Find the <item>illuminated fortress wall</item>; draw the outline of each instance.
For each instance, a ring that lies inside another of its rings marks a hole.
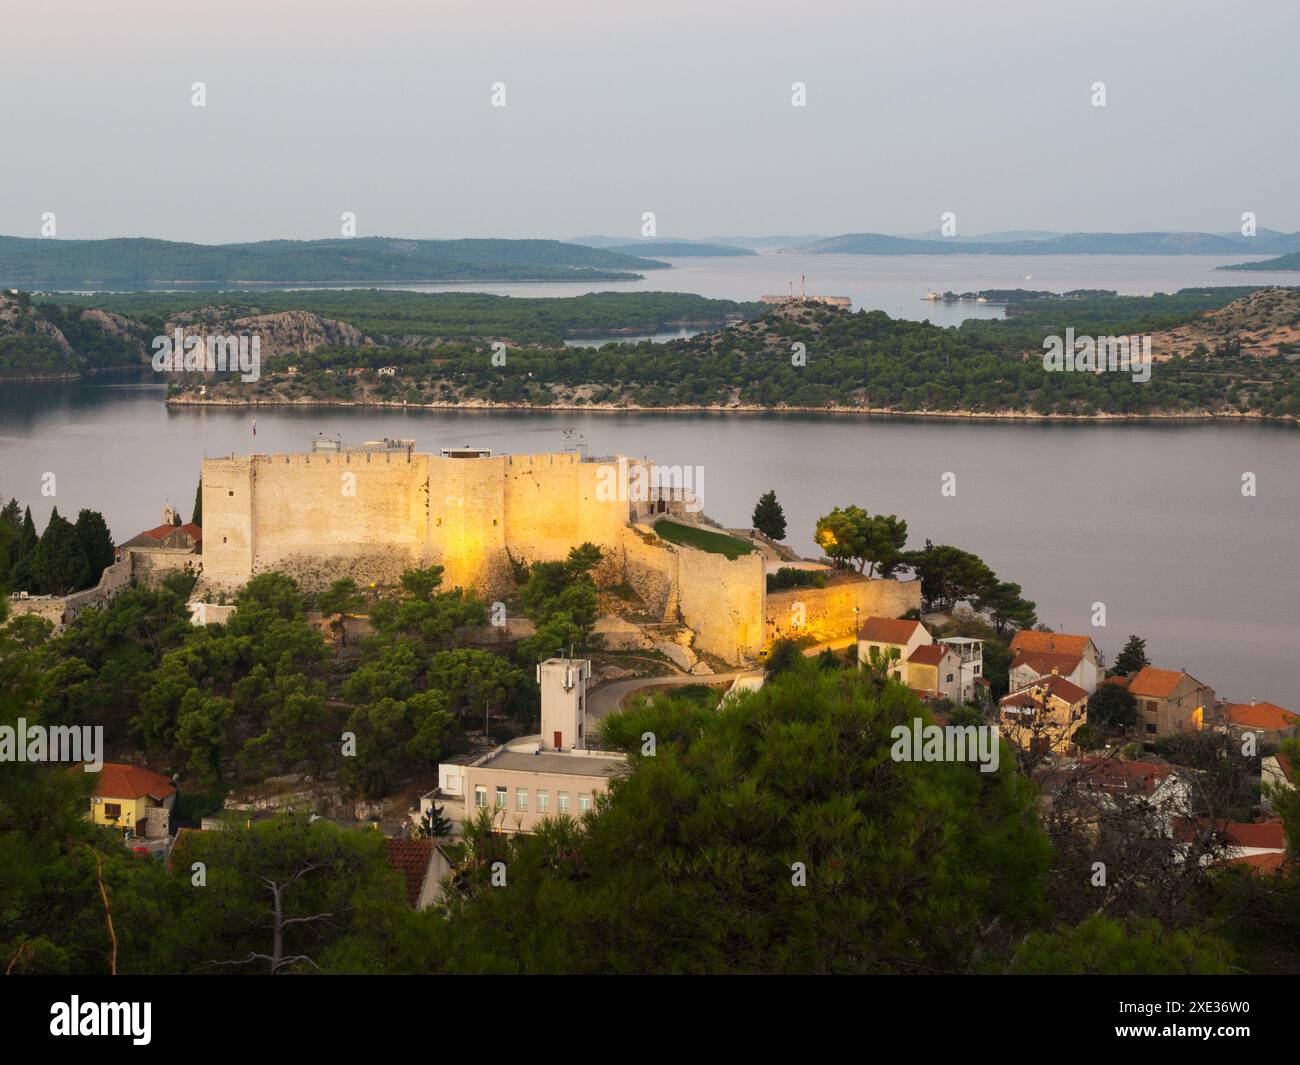
[[[637,462],[584,462],[574,453],[448,459],[398,447],[208,459],[202,464],[203,579],[207,588],[234,591],[258,573],[277,570],[290,574],[309,592],[323,589],[336,579],[350,576],[361,585],[395,585],[404,569],[442,564],[445,587],[463,586],[490,598],[506,596],[514,587],[511,563],[564,559],[572,547],[589,541],[602,548],[601,584],[623,582],[634,588],[653,616],[668,622],[680,621],[695,631],[695,647],[733,663],[753,657],[771,635],[763,560],[757,553],[733,560],[660,540],[650,530],[632,525],[645,507],[627,501]],[[886,582],[874,582],[871,610],[895,617],[916,600],[883,602]]]
[[[490,594],[510,587],[509,555],[527,561],[560,559],[585,540],[610,549],[619,542],[630,512],[626,498],[597,498],[599,465],[570,454],[449,458],[393,449],[207,459],[203,462],[204,577],[214,587],[239,587],[256,573],[281,569],[314,591],[345,575],[362,583],[394,584],[405,568],[437,564],[445,566],[444,586],[462,585]]]

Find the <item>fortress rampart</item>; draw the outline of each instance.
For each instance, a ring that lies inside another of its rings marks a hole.
[[[507,596],[516,584],[511,563],[562,560],[574,546],[590,541],[603,550],[600,581],[630,583],[655,617],[682,622],[695,631],[695,647],[733,663],[752,659],[773,634],[762,556],[757,553],[734,559],[659,540],[640,520],[681,507],[682,496],[630,501],[629,483],[646,460],[613,458],[593,462],[573,453],[529,455],[427,454],[387,441],[383,446],[207,459],[202,464],[203,580],[210,589],[236,590],[258,573],[277,570],[291,574],[306,590],[322,590],[335,580],[349,576],[360,585],[395,585],[404,570],[442,564],[445,587],[463,586],[489,598]],[[913,588],[895,604],[879,586],[864,601],[873,610],[895,616],[919,600]],[[850,602],[827,602],[817,613],[833,624],[852,616]]]
[[[247,456],[203,461],[204,578],[215,587],[238,587],[259,571],[282,570],[295,576],[305,587],[316,590],[345,575],[363,584],[393,584],[408,567],[442,564],[445,585],[470,587],[490,595],[511,587],[510,557],[534,561],[564,558],[572,546],[589,541],[605,548],[617,545],[628,522],[629,502],[597,492],[600,466],[569,453],[458,458],[417,453],[409,448]]]

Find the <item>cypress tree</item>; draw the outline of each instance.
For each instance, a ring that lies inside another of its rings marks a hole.
[[[197,486],[193,512],[192,523],[201,527],[202,523],[202,484],[200,479]]]
[[[75,526],[79,543],[88,565],[89,573],[88,580],[91,585],[97,583],[104,569],[113,564],[115,560],[115,550],[111,534],[101,513],[83,508],[79,513]]]
[[[11,590],[35,592],[39,589],[34,569],[34,560],[39,541],[29,507],[26,507],[20,533],[13,555],[14,560],[10,571],[9,582]]]
[[[73,525],[59,515],[56,507],[52,511],[50,520],[33,553],[32,567],[36,582],[42,592],[62,596],[86,586],[90,568]]]

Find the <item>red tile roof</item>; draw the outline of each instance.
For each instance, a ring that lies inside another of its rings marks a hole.
[[[1251,704],[1229,704],[1223,708],[1227,720],[1233,724],[1266,731],[1286,731],[1300,725],[1300,716],[1271,702],[1258,702]]]
[[[907,661],[930,666],[938,666],[946,653],[950,653],[948,648],[941,644],[929,644],[916,647],[909,657]]]
[[[1033,689],[1041,689],[1047,696],[1061,699],[1072,706],[1087,697],[1087,691],[1062,677],[1050,674],[1021,689],[1002,698],[1001,704],[1011,706],[1041,706],[1041,700],[1033,695]]]
[[[1269,852],[1259,854],[1247,855],[1217,863],[1221,866],[1240,867],[1261,875],[1275,875],[1281,872],[1287,860],[1286,854],[1278,852]]]
[[[859,639],[867,642],[905,645],[920,627],[920,623],[912,620],[893,619],[871,616],[864,621],[859,631]]]
[[[1084,655],[1092,641],[1089,636],[1029,630],[1019,630],[1010,643],[1010,650],[1014,653],[1022,650],[1057,654]]]
[[[1279,820],[1249,823],[1221,821],[1216,823],[1216,827],[1226,843],[1234,847],[1276,851],[1281,852],[1285,850],[1283,823]],[[1175,824],[1175,834],[1181,839],[1191,839],[1194,834],[1193,824],[1203,829],[1210,824],[1209,819],[1201,818],[1194,822],[1180,817]]]
[[[1062,676],[1067,676],[1076,670],[1084,658],[1081,654],[1068,654],[1027,650],[1022,649],[1016,653],[1009,669],[1014,669],[1025,666],[1031,669],[1040,676],[1048,675],[1055,672]]]
[[[1285,850],[1285,841],[1282,822],[1278,820],[1252,823],[1228,822],[1221,825],[1226,841],[1234,846],[1278,850]]]
[[[147,796],[160,801],[178,791],[169,778],[143,768],[126,764],[105,762],[99,772],[88,773],[95,781],[94,794],[99,797],[113,799],[136,799]],[[72,768],[81,772],[81,764]]]
[[[1185,676],[1197,683],[1182,671],[1170,671],[1147,666],[1129,678],[1128,689],[1133,695],[1151,698],[1166,698],[1171,694]]]
[[[1138,792],[1144,794],[1151,794],[1161,782],[1172,774],[1172,766],[1136,761],[1122,761],[1113,757],[1084,758],[1081,763],[1087,780],[1096,787],[1108,791]]]
[[[384,841],[386,859],[391,869],[403,875],[408,905],[414,907],[418,905],[432,857],[435,844],[431,839],[386,839]]]
[[[202,538],[202,530],[200,526],[191,522],[178,526],[164,524],[137,535],[160,541],[176,531],[183,531],[198,543]]]

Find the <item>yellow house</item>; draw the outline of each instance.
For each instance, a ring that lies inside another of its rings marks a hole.
[[[160,837],[168,834],[171,810],[178,790],[168,778],[143,768],[119,763],[105,762],[98,773],[90,773],[95,779],[95,791],[90,801],[89,818],[96,824],[127,830],[138,836]]]

